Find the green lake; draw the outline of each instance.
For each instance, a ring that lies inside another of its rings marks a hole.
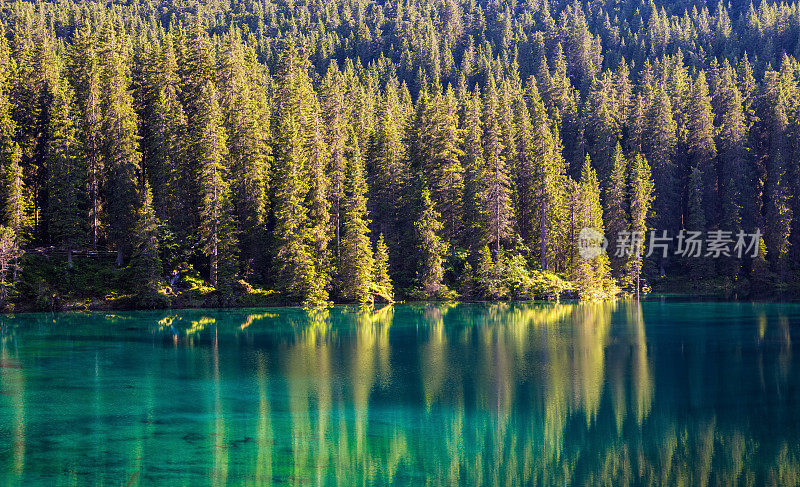
[[[800,352],[792,349],[800,334],[800,304],[659,301],[594,304],[407,304],[367,313],[349,306],[314,312],[295,308],[5,315],[0,320],[0,485],[509,485],[796,485],[800,480]]]

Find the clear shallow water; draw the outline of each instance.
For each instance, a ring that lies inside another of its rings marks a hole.
[[[0,326],[0,485],[375,485],[515,485],[570,484],[797,485],[800,474],[800,354],[792,346],[800,337],[800,304],[647,302],[639,304],[398,305],[370,315],[341,307],[314,313],[293,309],[7,315]]]

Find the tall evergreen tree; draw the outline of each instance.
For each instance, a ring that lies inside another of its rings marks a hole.
[[[347,136],[347,114],[345,108],[345,93],[343,76],[340,72],[336,63],[331,62],[320,89],[322,111],[325,120],[326,132],[326,141],[330,152],[329,165],[327,170],[330,180],[329,198],[330,196],[331,220],[335,240],[336,258],[340,259],[345,177],[347,163],[344,154]]]
[[[634,241],[635,231],[643,238],[648,228],[648,218],[654,196],[654,184],[649,165],[646,159],[640,154],[636,154],[629,165],[629,191],[628,195],[630,208],[630,226],[632,250],[627,256],[627,261],[621,283],[623,288],[638,295],[641,290],[640,277],[645,249],[644,245],[636,246]]]
[[[21,151],[18,145],[12,144],[10,155],[6,161],[6,165],[3,169],[2,180],[3,202],[3,211],[2,216],[6,225],[11,231],[18,248],[24,241],[24,237],[27,224],[27,210],[28,204],[25,194],[25,187],[23,177],[23,170],[20,163],[21,159]]]
[[[72,252],[81,245],[85,233],[84,228],[85,219],[82,210],[82,199],[85,173],[82,162],[78,137],[77,110],[75,106],[73,90],[65,78],[61,77],[55,87],[50,113],[47,154],[48,179],[47,226],[53,242],[67,250],[69,267],[72,267]]]
[[[458,105],[453,91],[449,86],[438,106],[435,134],[433,136],[433,148],[434,158],[431,165],[428,178],[431,185],[431,196],[433,200],[445,216],[443,223],[443,234],[446,239],[456,239],[460,234],[462,222],[462,201],[464,188],[463,175],[464,171],[460,161],[462,155],[461,148],[461,137],[456,110]]]
[[[288,299],[296,299],[311,307],[324,304],[328,297],[323,284],[318,280],[312,254],[311,237],[309,226],[308,211],[304,203],[308,192],[307,173],[307,156],[302,138],[301,127],[298,122],[299,78],[303,76],[303,64],[294,42],[290,40],[284,45],[277,70],[276,109],[273,125],[273,151],[274,157],[273,188],[274,238],[277,247],[274,262],[279,287]]]
[[[586,135],[589,155],[597,168],[602,179],[606,181],[610,173],[615,149],[619,136],[618,122],[614,111],[613,100],[612,81],[610,73],[606,72],[602,78],[594,80],[587,102],[587,122]]]
[[[89,211],[87,217],[91,232],[91,248],[96,251],[102,232],[102,222],[104,178],[102,135],[102,122],[100,69],[97,50],[98,50],[96,35],[87,21],[78,30],[71,45],[69,71],[74,78],[71,82],[75,88],[76,100],[80,113],[78,126],[82,136],[82,156],[85,160],[88,184]]]
[[[386,236],[388,245],[395,247],[400,241],[400,227],[406,187],[409,177],[404,144],[402,138],[399,101],[395,85],[392,81],[387,85],[384,99],[378,110],[378,121],[369,152],[371,202],[370,211],[375,231]]]
[[[198,139],[192,142],[200,169],[199,181],[202,193],[200,237],[203,247],[203,252],[209,259],[209,280],[215,286],[229,293],[234,278],[238,270],[237,259],[237,235],[230,194],[230,187],[228,181],[228,162],[227,135],[222,124],[222,115],[218,102],[218,97],[216,89],[211,81],[207,81],[198,100],[198,114],[197,127],[203,128],[197,132]]]
[[[704,203],[704,178],[703,173],[698,167],[692,167],[688,184],[686,229],[691,232],[703,232],[707,221],[706,212],[706,206]],[[708,263],[703,256],[689,256],[686,260],[687,268],[693,278],[700,278],[707,277],[708,269]]]
[[[0,72],[0,217],[3,225],[12,231],[5,233],[14,237],[14,246],[17,250],[24,242],[28,216],[22,167],[21,166],[22,152],[17,140],[19,129],[17,124],[12,117],[13,113],[11,101],[11,96],[13,87],[14,61],[11,57],[5,36],[5,30],[0,24]]]
[[[486,186],[487,177],[482,144],[483,125],[481,119],[481,102],[477,89],[468,105],[466,113],[466,131],[464,139],[463,160],[462,165],[465,169],[465,191],[464,202],[465,242],[475,255],[488,241],[487,229],[488,223],[487,208],[488,210]]]
[[[329,198],[330,186],[330,180],[326,172],[329,163],[327,147],[324,140],[324,134],[322,130],[319,107],[315,100],[313,111],[313,119],[315,128],[311,134],[312,138],[309,155],[309,166],[308,170],[309,186],[306,204],[311,222],[312,251],[318,283],[326,293],[332,278],[331,268],[332,260],[329,247],[332,237],[330,222],[330,202]]]
[[[18,46],[15,86],[11,90],[12,119],[16,122],[16,141],[20,147],[19,169],[21,177],[18,184],[13,170],[7,173],[8,180],[7,185],[20,189],[20,198],[14,203],[16,216],[21,226],[29,227],[26,232],[31,243],[44,237],[42,223],[42,206],[45,202],[46,170],[46,137],[48,124],[49,108],[52,98],[57,60],[55,32],[48,28],[44,10],[40,9],[26,19],[27,24],[18,35],[27,37]],[[14,235],[19,245],[21,233],[14,230]],[[16,199],[8,196],[7,201]],[[27,213],[27,217],[22,217],[23,213]]]
[[[484,125],[484,145],[487,181],[486,190],[489,241],[498,252],[503,242],[510,238],[513,230],[513,209],[511,197],[511,183],[504,154],[504,146],[502,136],[502,116],[499,96],[493,79],[490,77],[485,98]]]
[[[605,232],[602,207],[600,201],[600,186],[596,173],[591,164],[591,158],[587,156],[581,173],[581,177],[577,185],[577,207],[573,210],[577,213],[576,226],[581,229],[592,229],[602,236]],[[608,255],[604,252],[587,259],[579,254],[575,259],[576,265],[573,266],[574,280],[579,283],[581,294],[588,298],[605,298],[614,293]],[[578,248],[578,242],[574,242],[574,249]]]
[[[440,291],[444,274],[443,267],[444,256],[447,251],[447,245],[439,235],[443,227],[439,221],[441,215],[436,210],[428,189],[423,188],[420,198],[420,214],[415,224],[417,239],[417,253],[419,257],[417,276],[422,293],[427,297],[433,297]]]
[[[618,236],[629,230],[630,224],[630,210],[628,196],[628,164],[623,153],[620,143],[616,145],[610,180],[605,191],[605,202],[604,211],[606,235],[608,241],[612,246],[616,244]],[[625,270],[626,259],[621,255],[617,256],[615,251],[609,254],[613,275],[619,279]]]
[[[138,120],[133,108],[133,99],[130,87],[130,71],[127,57],[128,49],[116,31],[116,27],[109,21],[104,29],[101,41],[101,51],[104,62],[101,79],[102,139],[104,164],[107,174],[106,196],[113,239],[118,249],[117,265],[121,265],[126,255],[130,256],[132,237],[139,200],[139,182],[141,174],[141,155],[139,151]]]
[[[720,101],[720,124],[717,143],[720,155],[720,199],[722,203],[722,218],[725,228],[736,230],[741,227],[750,229],[754,228],[760,208],[755,202],[757,198],[747,197],[754,195],[755,190],[753,168],[749,160],[749,153],[747,145],[747,129],[742,104],[742,97],[736,85],[735,73],[726,60],[717,94]]]
[[[161,37],[160,49],[154,48],[146,62],[142,91],[145,105],[142,111],[143,156],[146,176],[153,189],[153,208],[161,223],[165,225],[165,235],[175,235],[181,256],[185,258],[193,253],[196,208],[192,206],[197,200],[191,192],[195,190],[195,173],[190,156],[192,149],[189,139],[188,123],[180,94],[180,82],[173,33],[167,33]]]
[[[767,71],[758,101],[757,114],[759,122],[754,128],[756,143],[762,158],[761,162],[764,179],[763,193],[764,201],[763,219],[765,224],[764,238],[770,257],[770,262],[774,269],[784,271],[786,267],[783,261],[789,249],[790,224],[792,217],[789,201],[788,163],[787,158],[789,156],[787,134],[788,117],[786,111],[786,95],[778,72]]]
[[[647,161],[652,165],[652,172],[654,181],[659,190],[656,194],[654,206],[655,223],[658,230],[666,230],[674,234],[679,226],[680,204],[677,173],[674,159],[676,144],[676,133],[677,127],[672,115],[672,108],[670,100],[664,87],[660,86],[656,93],[651,110],[648,136],[646,146]],[[659,258],[658,262],[660,273],[664,276],[666,263],[664,258]]]
[[[135,242],[130,264],[134,271],[138,296],[141,305],[148,307],[154,307],[166,304],[159,294],[162,278],[163,270],[159,252],[159,228],[160,224],[152,205],[152,192],[149,183],[145,183],[141,207],[139,208],[135,233]]]
[[[382,297],[390,303],[394,301],[394,293],[392,281],[389,274],[389,259],[388,248],[384,241],[382,233],[378,238],[375,248],[373,273],[372,277],[374,288],[373,292],[377,295]]]
[[[243,45],[238,31],[232,31],[225,36],[218,70],[220,79],[220,94],[224,125],[227,133],[232,184],[232,200],[240,226],[244,260],[250,268],[265,244],[264,228],[266,223],[267,187],[271,153],[269,143],[269,120],[265,95],[265,84],[260,67],[252,58],[249,48]]]
[[[691,92],[689,107],[687,146],[691,167],[698,171],[702,174],[702,191],[703,211],[705,218],[700,229],[716,227],[719,223],[717,194],[719,189],[718,179],[717,152],[714,137],[713,115],[705,74],[701,71],[698,75]],[[690,201],[692,196],[688,195]]]
[[[537,156],[541,156],[535,150],[542,146],[536,142],[533,126],[527,104],[522,97],[518,97],[514,104],[517,132],[515,139],[517,144],[516,157],[514,168],[516,194],[515,209],[517,232],[523,242],[529,245],[533,242],[535,233],[535,215],[537,204],[536,196],[534,187],[536,182],[534,178],[537,166],[542,164],[543,157],[537,160]],[[532,89],[536,89],[535,84],[531,82]]]
[[[366,183],[363,172],[363,163],[357,138],[353,130],[349,127],[346,150],[347,166],[347,172],[345,198],[345,218],[343,224],[342,249],[340,274],[341,286],[340,294],[347,300],[365,304],[371,302],[372,273],[374,262],[371,242],[368,236],[369,232],[367,214]]]
[[[557,130],[551,130],[549,121],[535,85],[530,84],[527,91],[527,100],[532,116],[532,144],[529,162],[531,169],[531,191],[532,218],[531,227],[533,248],[538,250],[539,265],[542,270],[554,270],[557,262],[559,243],[563,236],[564,206],[564,184],[566,176],[566,164],[561,155],[561,146],[558,136]]]
[[[737,233],[744,228],[753,229],[756,221],[760,206],[756,203],[758,199],[753,197],[755,192],[754,173],[747,145],[747,132],[740,93],[736,85],[735,72],[726,59],[723,66],[717,93],[720,125],[718,132],[717,146],[719,151],[719,192],[721,228]],[[725,258],[718,267],[723,274],[735,278],[739,274],[740,264],[739,259]]]

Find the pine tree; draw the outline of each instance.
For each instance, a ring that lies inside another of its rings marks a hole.
[[[455,239],[460,235],[462,218],[462,200],[464,188],[463,175],[464,170],[459,159],[464,155],[461,151],[461,138],[456,111],[457,105],[453,90],[448,87],[441,102],[438,106],[435,132],[433,136],[433,149],[434,157],[429,172],[428,180],[431,185],[431,196],[443,216],[443,236],[447,239]]]
[[[287,41],[281,53],[277,71],[276,108],[273,123],[273,141],[274,167],[272,185],[274,189],[272,208],[275,222],[273,232],[276,248],[273,260],[279,287],[287,299],[297,300],[308,306],[320,306],[327,302],[328,297],[323,285],[317,277],[315,264],[312,255],[312,238],[309,227],[308,211],[304,203],[308,193],[307,170],[307,156],[303,142],[299,116],[299,78],[305,75],[294,41]]]
[[[589,154],[595,165],[599,170],[599,174],[602,180],[607,180],[611,170],[615,149],[619,136],[619,127],[614,113],[613,102],[612,81],[610,73],[606,72],[602,78],[594,80],[587,102],[587,122],[586,135]]]
[[[147,307],[156,307],[167,303],[160,296],[159,292],[161,287],[163,270],[159,249],[159,231],[160,223],[155,214],[152,204],[152,192],[147,182],[143,194],[142,203],[138,211],[137,222],[135,232],[135,243],[130,265],[134,271],[135,283],[140,304]]]
[[[561,155],[561,147],[557,130],[551,130],[550,123],[537,91],[535,84],[530,84],[527,91],[527,99],[532,119],[532,144],[528,162],[531,169],[532,198],[530,203],[533,209],[531,227],[533,248],[538,250],[539,265],[542,270],[554,270],[558,260],[558,252],[563,235],[564,183],[566,176],[566,165]]]
[[[328,165],[328,153],[320,118],[318,105],[315,99],[313,118],[315,128],[311,134],[312,140],[309,153],[309,166],[308,170],[309,184],[309,189],[306,199],[306,206],[309,210],[310,224],[310,234],[312,241],[312,251],[318,283],[326,293],[332,278],[331,268],[332,260],[329,247],[332,236],[330,222],[330,202],[329,197],[330,181],[326,172]]]
[[[488,241],[487,230],[488,221],[487,208],[488,208],[486,186],[487,177],[482,144],[483,136],[480,99],[477,89],[468,105],[466,115],[464,144],[462,165],[465,169],[465,191],[464,202],[465,244],[476,254]]]
[[[191,25],[188,36],[184,38],[181,33],[176,36],[178,55],[179,74],[182,83],[181,88],[182,102],[186,110],[189,123],[189,132],[195,132],[193,116],[202,106],[202,90],[206,83],[213,80],[214,58],[213,47],[203,24],[202,15],[196,15],[191,21]]]
[[[677,127],[672,115],[672,109],[671,102],[663,86],[660,86],[655,95],[650,115],[649,134],[647,138],[646,151],[647,159],[652,166],[652,172],[654,183],[659,189],[656,195],[654,206],[656,228],[661,231],[666,230],[674,235],[679,226],[680,200],[676,167],[674,159],[676,144],[676,133]],[[658,263],[661,276],[665,273],[665,259],[659,258]]]
[[[87,171],[89,208],[88,223],[91,229],[91,248],[96,251],[102,232],[102,224],[104,177],[102,135],[101,88],[96,36],[89,23],[84,23],[77,32],[71,45],[69,71],[74,77],[72,83],[75,88],[75,97],[80,113],[78,126],[83,140],[81,148]]]
[[[514,85],[507,77],[503,78],[500,88],[498,101],[499,105],[498,109],[500,132],[502,139],[502,157],[505,162],[509,191],[509,203],[513,215],[513,181],[512,177],[514,163],[517,159],[517,144],[516,140],[517,128],[515,123],[513,106],[514,100],[519,94],[521,90],[518,86],[519,82],[514,70]],[[513,232],[513,217],[512,222],[511,232]]]
[[[646,234],[648,226],[647,221],[653,200],[654,185],[648,162],[641,154],[636,154],[629,165],[629,191],[628,195],[630,208],[630,233],[639,232],[642,237]],[[628,257],[622,281],[623,288],[631,292],[638,294],[641,289],[640,280],[642,265],[642,258],[645,251],[643,244],[637,252],[632,252]]]
[[[580,229],[590,229],[602,236],[605,232],[603,221],[603,212],[600,200],[600,185],[595,171],[592,167],[590,157],[587,155],[577,187],[577,206],[574,210],[577,214],[576,226]],[[573,269],[573,278],[580,284],[582,296],[589,298],[605,298],[614,293],[613,289],[608,255],[604,252],[589,259],[579,256],[575,258],[576,265]],[[578,242],[574,242],[574,248],[578,249]]]
[[[202,98],[203,90],[207,83],[214,81],[213,71],[214,59],[211,42],[204,27],[201,11],[190,22],[188,33],[184,32],[183,27],[176,22],[172,31],[179,82],[177,91],[186,122],[186,157],[179,170],[181,187],[178,192],[179,214],[177,237],[183,244],[188,258],[196,258],[197,254],[202,252],[203,243],[197,240],[197,230],[203,221],[199,211],[203,207],[201,181],[202,169],[199,156],[205,149],[196,145],[204,136],[200,113],[207,108]]]
[[[510,238],[513,230],[513,208],[511,198],[511,183],[506,164],[502,134],[501,105],[494,81],[490,76],[485,102],[484,123],[484,145],[487,183],[486,192],[489,239],[496,251],[500,250],[502,242]]]
[[[374,284],[374,294],[382,297],[390,303],[394,301],[393,285],[389,273],[389,261],[388,248],[384,241],[382,233],[378,238],[375,248],[372,280]]]
[[[230,187],[228,181],[228,162],[227,135],[222,124],[222,114],[218,103],[217,92],[212,81],[207,81],[198,100],[198,119],[195,123],[200,130],[195,135],[200,137],[192,142],[200,169],[199,181],[202,194],[200,235],[204,253],[209,259],[209,280],[216,287],[229,295],[233,280],[237,272],[236,255],[237,238],[230,196]],[[223,272],[219,271],[224,266]]]
[[[779,78],[779,72],[769,71],[765,75],[762,90],[759,96],[757,111],[759,122],[754,129],[757,139],[757,146],[761,155],[764,179],[763,191],[765,204],[764,217],[765,226],[764,237],[773,269],[781,271],[781,279],[786,268],[783,261],[789,249],[789,237],[792,215],[789,203],[788,163],[787,158],[789,154],[787,136],[788,117],[786,111],[786,94]]]
[[[141,154],[139,151],[138,120],[133,108],[133,98],[130,89],[130,74],[127,63],[125,46],[121,44],[113,26],[109,22],[104,31],[101,51],[105,62],[101,78],[102,136],[104,165],[107,171],[107,195],[109,218],[111,223],[112,237],[118,249],[117,265],[121,266],[126,255],[130,255],[133,230],[135,226],[139,197],[139,186]]]
[[[189,142],[188,123],[180,95],[180,82],[173,33],[166,33],[161,38],[160,49],[153,48],[143,68],[145,72],[142,90],[145,106],[142,111],[143,156],[146,176],[153,190],[153,207],[157,217],[165,226],[165,235],[175,235],[179,248],[178,252],[184,256],[193,252],[192,245],[196,226],[192,224],[198,209],[191,205],[196,202],[195,194],[188,194],[195,189],[194,183],[196,175],[193,166],[190,170],[190,155],[192,148]]]
[[[344,299],[362,304],[367,304],[371,301],[372,275],[374,262],[371,243],[368,236],[369,232],[367,214],[366,183],[363,172],[363,163],[357,138],[353,129],[349,128],[346,148],[347,170],[344,213],[340,275],[341,286],[340,293]]]
[[[516,159],[514,166],[515,186],[516,190],[515,209],[517,232],[524,243],[531,245],[535,237],[535,216],[537,205],[536,193],[534,188],[536,183],[534,179],[537,166],[542,164],[541,159],[537,161],[536,149],[541,146],[536,140],[530,114],[526,102],[522,97],[518,97],[514,102],[515,120],[518,131],[515,138],[517,144]],[[536,90],[535,85],[531,81],[532,89]]]
[[[447,245],[440,237],[442,226],[439,220],[441,215],[436,210],[429,191],[425,187],[420,194],[420,213],[415,225],[417,241],[417,254],[419,258],[417,277],[421,291],[427,297],[434,297],[442,287],[444,257],[447,251]]]
[[[726,59],[723,66],[717,93],[720,125],[718,132],[717,146],[719,151],[719,174],[720,228],[736,233],[744,228],[753,229],[757,220],[756,198],[751,197],[755,192],[753,168],[749,156],[746,137],[747,133],[742,106],[741,95],[736,85],[735,72]],[[724,275],[735,278],[739,274],[741,263],[738,258],[723,258],[718,266],[718,270]]]
[[[347,134],[347,114],[345,110],[345,93],[343,88],[345,83],[336,63],[332,61],[321,86],[320,94],[322,111],[325,120],[326,134],[326,142],[330,151],[329,166],[327,170],[330,181],[330,189],[329,194],[330,200],[331,222],[334,234],[336,254],[336,258],[340,259],[345,177],[347,163],[344,156]]]
[[[630,224],[628,193],[628,165],[619,142],[616,146],[610,179],[605,192],[605,204],[604,211],[606,236],[611,246],[617,243],[618,236],[629,230]],[[614,276],[619,279],[625,270],[625,260],[623,256],[617,256],[615,251],[609,255]]]
[[[68,266],[72,268],[72,253],[83,241],[85,219],[82,210],[82,199],[85,171],[83,167],[78,136],[77,115],[72,88],[64,77],[60,77],[56,85],[50,110],[47,155],[48,179],[47,226],[54,243],[65,248],[68,254]]]
[[[404,197],[409,177],[409,171],[406,161],[405,147],[403,143],[399,117],[400,106],[394,82],[387,84],[384,102],[379,106],[378,122],[369,152],[370,183],[370,213],[375,231],[386,236],[387,241],[392,248],[398,245],[400,238],[401,213],[404,208]]]
[[[617,70],[613,76],[614,91],[615,105],[617,109],[618,120],[623,124],[628,119],[633,102],[632,86],[630,79],[630,69],[624,58],[620,62]]]
[[[743,102],[743,110],[747,119],[752,122],[754,109],[753,105],[755,100],[756,81],[754,76],[753,69],[746,52],[745,52],[737,67],[737,86],[741,94]],[[748,123],[748,128],[750,127],[751,123]]]
[[[753,169],[750,163],[747,144],[747,133],[741,95],[736,85],[735,73],[726,59],[721,77],[718,93],[720,109],[720,125],[717,144],[720,158],[720,196],[723,228],[735,231],[741,228],[754,229],[759,210],[753,202],[758,198],[746,197],[754,194],[755,190]]]
[[[11,111],[16,127],[15,139],[20,148],[19,167],[20,178],[15,177],[16,167],[7,173],[7,188],[12,192],[19,190],[19,198],[7,195],[6,202],[13,201],[14,210],[6,209],[16,213],[15,218],[23,228],[23,232],[13,232],[19,246],[22,237],[30,242],[39,241],[45,237],[42,219],[42,206],[45,202],[46,170],[45,152],[48,121],[48,110],[52,97],[57,60],[55,32],[48,28],[43,9],[39,10],[27,19],[28,23],[20,34],[26,37],[19,48],[15,84],[11,91]]]
[[[25,187],[23,179],[23,171],[20,164],[21,156],[21,151],[18,145],[13,144],[10,155],[5,162],[8,165],[3,169],[2,180],[3,204],[3,217],[5,225],[12,231],[18,248],[24,241],[23,235],[27,226],[26,221],[26,208],[28,205],[25,196]]]
[[[429,177],[427,173],[432,172],[432,168],[435,158],[435,149],[434,140],[437,129],[437,110],[440,100],[438,95],[434,96],[432,100],[426,88],[420,93],[415,106],[413,114],[409,121],[406,133],[406,142],[408,149],[408,159],[412,172],[420,173],[425,177]]]
[[[711,228],[718,225],[719,219],[717,215],[718,207],[717,193],[719,188],[718,181],[718,170],[716,166],[717,153],[714,138],[713,114],[705,74],[701,71],[698,75],[693,87],[689,104],[689,112],[687,144],[690,166],[702,174],[702,190],[703,212],[706,218],[699,229]]]
[[[264,227],[266,220],[267,198],[267,183],[271,153],[269,143],[269,120],[265,95],[266,88],[260,67],[252,58],[256,55],[243,45],[238,30],[225,35],[218,71],[220,76],[220,94],[224,125],[227,133],[232,184],[231,196],[241,230],[243,256],[249,270],[265,243]]]
[[[699,168],[695,167],[690,169],[687,200],[687,209],[686,230],[693,232],[703,232],[707,221],[706,214],[706,205],[704,205],[704,180],[703,173]],[[686,264],[693,278],[700,278],[707,277],[708,264],[702,256],[692,256],[687,258]]]
[[[0,225],[0,306],[6,306],[10,296],[14,289],[17,271],[22,253],[17,243],[18,239],[13,230],[9,227]]]
[[[10,96],[13,86],[10,78],[13,74],[14,65],[5,38],[5,30],[0,24],[0,72],[0,217],[4,226],[10,228],[15,241],[16,248],[21,247],[25,240],[25,235],[27,228],[27,219],[25,189],[21,164],[22,154],[20,146],[17,142],[19,128],[12,116],[12,109]],[[14,280],[16,280],[16,265],[14,271]]]
[[[539,81],[543,83],[542,96],[548,111],[549,118],[557,125],[559,133],[558,137],[564,142],[563,153],[564,159],[579,165],[583,160],[583,129],[578,111],[577,95],[567,74],[567,64],[561,43],[557,43],[554,54],[553,65],[554,71],[546,80],[543,76]]]
[[[641,94],[637,94],[634,99],[630,113],[626,122],[626,133],[623,138],[623,142],[626,152],[633,153],[643,153],[645,145],[645,137],[647,133],[646,106],[646,101]]]

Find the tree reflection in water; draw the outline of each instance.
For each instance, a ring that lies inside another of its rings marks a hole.
[[[0,449],[0,480],[41,479],[44,471],[65,472],[52,478],[131,480],[131,485],[182,475],[219,485],[238,482],[347,485],[373,483],[496,485],[586,484],[793,485],[800,481],[797,366],[791,347],[800,309],[791,305],[699,303],[418,304],[370,310],[342,307],[327,310],[275,309],[250,313],[242,311],[56,315],[55,319],[34,315],[8,318],[0,334]],[[62,395],[64,403],[48,405],[41,400]]]

